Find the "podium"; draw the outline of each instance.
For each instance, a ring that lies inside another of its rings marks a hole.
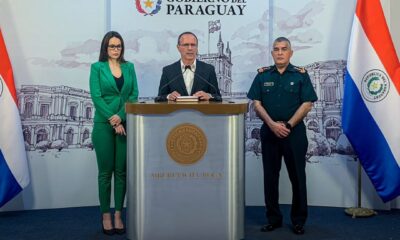
[[[127,121],[127,142],[128,150],[127,173],[127,238],[133,240],[244,240],[244,115],[247,111],[247,101],[240,102],[170,102],[156,103],[152,102],[126,103]]]

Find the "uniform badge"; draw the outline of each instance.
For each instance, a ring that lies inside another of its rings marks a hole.
[[[290,85],[293,86],[294,84],[294,82],[290,82]]]
[[[264,82],[264,87],[270,87],[274,86],[274,82]]]

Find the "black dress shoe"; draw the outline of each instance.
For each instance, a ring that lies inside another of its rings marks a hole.
[[[302,225],[295,225],[293,228],[293,232],[298,235],[303,235],[305,231],[304,228],[304,226]]]
[[[282,227],[282,223],[277,223],[279,224],[269,224],[262,226],[263,227],[259,230],[262,232],[269,232],[275,230],[277,228],[278,228]]]
[[[119,235],[121,235],[125,234],[125,228],[120,228],[122,229],[116,228],[115,229],[115,233]]]

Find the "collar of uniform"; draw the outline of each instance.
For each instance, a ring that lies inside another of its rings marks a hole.
[[[190,65],[191,69],[191,71],[195,72],[196,68],[196,58],[193,63],[193,64]],[[185,70],[185,66],[186,66],[182,61],[182,60],[180,61],[181,67],[181,71],[184,72]]]
[[[290,63],[289,62],[288,68],[287,66],[286,71],[296,72],[296,70],[294,66]]]
[[[285,71],[296,72],[296,70],[294,66],[290,63],[289,63],[286,69],[285,70]],[[278,71],[276,65],[273,65],[272,69],[274,70],[272,71]]]

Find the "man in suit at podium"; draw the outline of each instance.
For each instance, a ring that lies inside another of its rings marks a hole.
[[[222,101],[214,67],[211,65],[196,59],[198,50],[198,40],[195,34],[191,32],[184,32],[178,36],[178,41],[177,48],[181,56],[180,60],[163,68],[158,95],[155,101],[174,101],[181,96],[194,96],[201,100],[210,101]]]

